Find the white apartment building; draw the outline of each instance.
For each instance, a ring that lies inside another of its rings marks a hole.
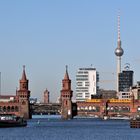
[[[98,90],[99,86],[98,85],[99,79],[99,75],[95,68],[79,68],[76,75],[76,101],[84,101],[88,99],[91,99],[92,97],[92,95],[97,95]]]

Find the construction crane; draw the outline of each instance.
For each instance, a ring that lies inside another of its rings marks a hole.
[[[114,72],[100,72],[102,73],[102,77],[99,81],[99,87],[109,87],[107,86],[111,87],[113,87],[111,86],[115,87],[115,77],[113,76],[115,76]]]
[[[116,81],[112,79],[110,80],[100,80],[99,83],[106,83],[106,84],[110,83],[114,83]]]

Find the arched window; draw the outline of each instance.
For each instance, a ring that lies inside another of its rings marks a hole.
[[[96,108],[94,105],[92,108],[95,112]]]
[[[63,87],[64,89],[65,85],[63,82]]]
[[[140,106],[138,106],[137,111],[140,112]]]
[[[108,112],[110,109],[109,105],[107,108]]]
[[[80,109],[80,107],[77,107],[78,112]]]
[[[98,106],[96,106],[96,112],[99,112],[100,111],[100,107]]]
[[[10,106],[7,107],[7,112],[10,112]]]
[[[11,107],[11,112],[14,112],[14,106]]]
[[[114,111],[114,107],[112,106],[111,105],[110,111],[113,112]]]
[[[128,107],[124,106],[123,106],[122,110],[124,111],[122,112],[129,112],[130,111],[130,107],[126,106]]]
[[[19,109],[16,105],[15,107],[15,112],[18,112],[19,110]]]
[[[123,111],[122,110],[122,107],[121,106],[117,107],[119,108],[119,112]]]
[[[27,103],[24,101],[22,101],[22,105],[25,105]]]
[[[115,106],[114,108],[115,112],[118,112],[119,108],[118,110],[118,106]]]
[[[81,107],[81,111],[85,110],[84,109],[84,107]]]
[[[6,106],[3,107],[3,112],[6,112]]]
[[[1,106],[0,107],[0,112],[3,112],[3,110]]]
[[[67,99],[65,102],[65,105],[67,105]]]
[[[86,112],[88,109],[88,107],[86,105],[85,108]]]
[[[92,109],[92,107],[90,105],[89,108],[90,112]]]

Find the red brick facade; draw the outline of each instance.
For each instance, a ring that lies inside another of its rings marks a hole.
[[[44,103],[47,104],[49,103],[49,91],[46,89],[44,92]]]
[[[73,91],[71,89],[71,80],[69,79],[68,70],[67,72],[67,68],[66,66],[66,72],[63,80],[62,81],[61,99],[61,111],[62,119],[71,119],[73,117],[72,112],[72,103],[71,99],[72,97],[72,93]]]
[[[16,95],[15,96],[11,95],[4,96],[0,96],[0,114],[4,114],[2,113],[9,114],[14,114],[20,116],[21,116],[27,119],[31,118],[30,111],[29,99],[30,95],[30,91],[28,89],[28,81],[26,77],[25,68],[24,66],[23,68],[23,72],[22,77],[19,84],[19,90],[16,91]]]
[[[82,116],[92,116],[96,117],[96,116],[100,117],[107,116],[111,117],[114,116],[126,116],[131,118],[133,117],[140,116],[140,100],[131,100],[133,99],[127,100],[129,99],[125,100],[111,99],[106,100],[102,99],[93,99],[93,100],[85,102],[77,102],[77,115]]]

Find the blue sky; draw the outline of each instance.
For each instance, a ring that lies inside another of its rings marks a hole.
[[[26,0],[22,1],[16,0],[0,0],[0,70],[2,74],[2,94],[15,94],[16,87],[19,87],[18,83],[22,73],[22,65],[26,65],[26,71],[29,81],[29,85],[31,92],[31,96],[39,98],[40,101],[43,97],[43,93],[46,88],[50,91],[51,101],[55,101],[60,94],[61,86],[61,81],[64,76],[65,70],[65,65],[68,65],[69,73],[72,82],[72,86],[75,95],[75,78],[76,72],[79,67],[90,67],[91,63],[99,72],[101,81],[100,86],[101,88],[110,89],[115,89],[115,82],[102,83],[102,80],[115,80],[116,64],[116,58],[114,54],[114,51],[117,45],[117,22],[118,8],[121,12],[121,33],[122,47],[124,50],[124,54],[122,58],[122,69],[125,63],[130,63],[132,71],[134,69],[134,82],[140,80],[140,75],[139,71],[140,67],[140,25],[140,1],[138,0],[131,1],[131,0],[124,1],[120,0],[115,1],[111,0],[49,0]]]

